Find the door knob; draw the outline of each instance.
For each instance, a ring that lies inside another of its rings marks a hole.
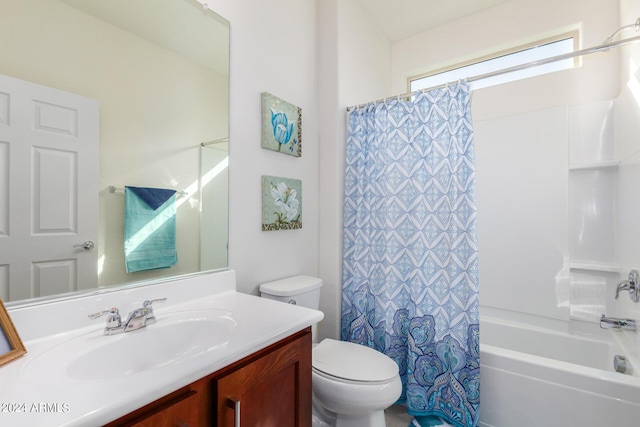
[[[73,247],[81,247],[86,250],[88,251],[94,248],[95,245],[94,242],[89,240],[81,244],[74,245]]]

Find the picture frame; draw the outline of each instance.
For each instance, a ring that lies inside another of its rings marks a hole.
[[[289,230],[302,229],[302,181],[297,179],[262,175],[262,231]]]
[[[27,352],[3,303],[2,299],[0,299],[0,366],[5,364],[23,355]]]
[[[262,92],[261,97],[262,123],[262,133],[261,138],[262,144],[262,148],[296,157],[302,157],[302,109],[278,97],[267,92]]]

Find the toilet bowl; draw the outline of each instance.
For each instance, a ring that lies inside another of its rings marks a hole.
[[[313,348],[312,371],[312,385],[314,397],[314,427],[326,426],[347,427],[385,427],[384,409],[392,405],[400,396],[402,387],[397,364],[387,356],[373,349],[354,343],[326,339]]]
[[[402,387],[397,364],[387,356],[371,348],[358,344],[330,339],[325,339],[313,347],[312,356],[313,421],[313,427],[385,427],[384,410],[400,398]],[[321,279],[309,276],[295,276],[260,285],[261,296],[318,310]],[[317,327],[313,324],[312,330],[315,341]]]

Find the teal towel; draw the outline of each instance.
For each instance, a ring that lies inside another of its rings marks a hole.
[[[125,191],[125,240],[124,244],[126,269],[127,273],[171,267],[177,263],[176,238],[176,199],[174,190],[134,187],[126,186]]]

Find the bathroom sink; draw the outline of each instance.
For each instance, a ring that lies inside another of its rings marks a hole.
[[[226,312],[215,310],[192,310],[188,311],[157,314],[157,323],[135,331],[104,337],[102,330],[80,335],[41,353],[25,366],[27,376],[34,380],[47,382],[72,381],[90,381],[116,379],[176,365],[224,347],[233,333],[236,323]]]

